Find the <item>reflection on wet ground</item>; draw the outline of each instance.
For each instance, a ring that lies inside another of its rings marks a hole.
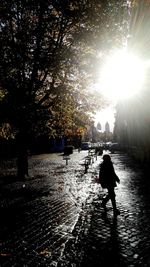
[[[116,172],[120,178],[121,182],[116,191],[116,195],[117,205],[120,211],[120,215],[114,218],[110,202],[106,213],[101,206],[101,200],[105,192],[96,182],[95,176],[98,175],[99,164],[102,160],[101,156],[91,164],[87,174],[85,174],[84,163],[88,151],[74,152],[67,166],[61,154],[39,155],[30,157],[29,166],[29,172],[30,176],[24,181],[17,180],[15,174],[16,172],[15,161],[1,162],[0,181],[0,197],[1,205],[0,210],[1,214],[0,227],[0,254],[1,266],[82,266],[110,266],[107,264],[111,261],[111,266],[150,266],[150,241],[149,237],[150,229],[150,185],[148,179],[148,172],[144,177],[144,173],[140,166],[124,154],[111,154]]]

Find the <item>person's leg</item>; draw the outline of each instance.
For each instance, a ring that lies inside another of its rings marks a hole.
[[[120,213],[116,206],[116,202],[115,195],[116,197],[115,193],[114,188],[110,188],[112,189],[109,189],[109,194],[112,204],[114,215],[116,215],[120,214]]]
[[[102,207],[106,208],[106,204],[109,200],[110,199],[109,190],[108,189],[107,195],[104,197],[103,198],[102,203]]]

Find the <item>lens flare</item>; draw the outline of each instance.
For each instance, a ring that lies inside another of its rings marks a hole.
[[[103,94],[107,97],[111,99],[116,101],[120,99],[129,98],[137,94],[141,89],[144,82],[146,65],[140,59],[133,55],[131,55],[123,51],[119,51],[107,59],[101,72],[100,79],[99,78],[100,89]]]

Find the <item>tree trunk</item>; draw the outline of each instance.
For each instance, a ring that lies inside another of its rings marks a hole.
[[[18,135],[17,140],[18,159],[17,164],[18,178],[20,179],[24,179],[27,175],[28,177],[28,158],[26,137],[25,134],[20,132]]]

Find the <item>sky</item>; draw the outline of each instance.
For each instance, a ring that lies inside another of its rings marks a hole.
[[[107,121],[110,126],[110,130],[113,131],[115,119],[114,117],[115,111],[114,107],[118,101],[126,100],[132,98],[137,97],[140,93],[143,87],[146,71],[150,65],[149,61],[143,61],[136,55],[129,53],[126,48],[114,51],[111,55],[109,54],[103,67],[101,70],[97,84],[97,87],[102,95],[104,95],[112,104],[112,105],[98,112],[95,117],[95,126],[97,126],[97,123],[100,122],[102,129],[102,133],[105,129],[105,125]]]
[[[105,130],[105,126],[106,122],[108,122],[110,126],[110,130],[113,131],[115,119],[114,117],[115,109],[113,107],[110,107],[103,109],[96,114],[95,119],[95,126],[97,126],[97,123],[100,122],[102,129],[103,132]]]

